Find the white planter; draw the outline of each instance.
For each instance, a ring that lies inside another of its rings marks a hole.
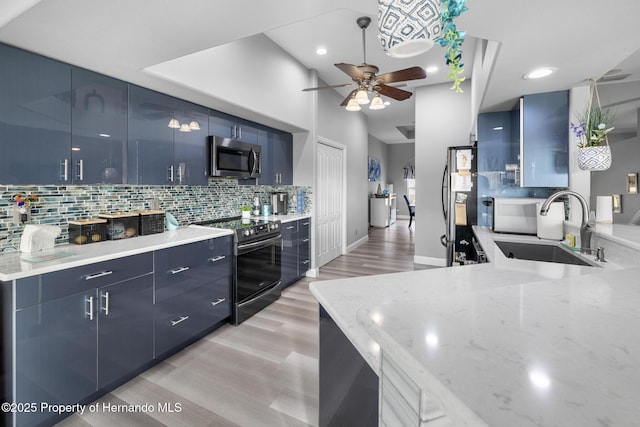
[[[251,216],[251,211],[241,211],[242,213],[242,218],[250,218]]]
[[[579,148],[578,159],[580,169],[585,170],[600,171],[609,169],[612,162],[612,157],[609,145],[605,145],[603,146],[595,146]]]

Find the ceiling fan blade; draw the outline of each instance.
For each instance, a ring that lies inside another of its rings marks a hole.
[[[337,64],[334,64],[336,67],[348,75],[353,79],[356,80],[360,80],[364,77],[362,73],[358,67],[352,64],[340,63]]]
[[[326,89],[343,87],[350,86],[354,84],[355,83],[345,83],[347,84],[342,84],[326,86],[317,87],[311,88],[306,88],[302,90],[304,91],[312,91]]]
[[[412,92],[407,91],[383,84],[378,84],[375,88],[380,94],[400,101],[408,99],[412,96]]]
[[[345,106],[347,105],[349,101],[355,94],[358,90],[359,89],[356,89],[349,93],[349,94],[343,101],[340,105],[344,107]]]
[[[411,80],[423,79],[427,77],[426,71],[422,68],[417,66],[409,68],[388,73],[383,74],[376,77],[376,81],[387,84],[389,83],[406,81]]]

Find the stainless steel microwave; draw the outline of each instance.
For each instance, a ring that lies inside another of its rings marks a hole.
[[[261,146],[259,145],[216,136],[209,136],[210,150],[210,175],[216,177],[261,178]]]

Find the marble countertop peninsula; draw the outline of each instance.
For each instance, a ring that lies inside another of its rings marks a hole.
[[[52,249],[33,253],[22,253],[18,251],[4,252],[0,257],[0,281],[8,281],[21,278],[108,260],[165,248],[233,234],[232,231],[208,227],[189,226],[161,233],[125,239],[82,245],[69,244],[56,246]]]
[[[640,267],[625,269],[611,262],[592,267],[509,259],[494,245],[494,239],[512,239],[535,242],[536,236],[498,236],[485,229],[475,229],[476,234],[487,254],[490,263],[317,282],[310,284],[312,292],[375,372],[379,374],[379,353],[381,349],[398,361],[409,376],[440,406],[455,425],[527,426],[610,425],[632,425],[640,416],[640,401],[635,390],[640,382],[640,348],[632,325],[640,321],[640,288],[636,284]]]

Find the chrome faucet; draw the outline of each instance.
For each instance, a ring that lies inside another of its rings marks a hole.
[[[591,242],[594,229],[592,225],[589,224],[589,208],[586,199],[580,194],[571,190],[561,190],[548,197],[543,203],[540,210],[540,215],[545,216],[547,215],[550,205],[554,200],[561,196],[570,195],[576,197],[580,203],[582,210],[582,222],[580,232],[581,246],[582,246],[590,251],[595,251],[591,246]],[[602,257],[604,260],[604,253]]]

